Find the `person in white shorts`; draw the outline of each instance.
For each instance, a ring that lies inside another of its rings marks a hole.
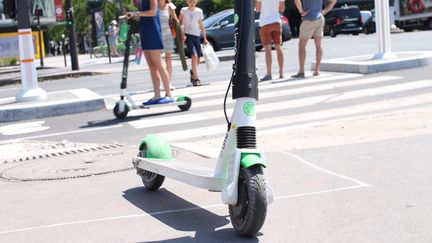
[[[300,13],[302,17],[302,22],[300,27],[299,42],[299,72],[291,77],[298,78],[304,78],[305,74],[304,69],[306,57],[306,46],[309,39],[314,38],[314,40],[316,51],[316,63],[314,71],[312,76],[318,76],[320,73],[320,67],[321,61],[323,54],[323,49],[321,43],[325,21],[324,16],[333,8],[336,3],[336,0],[328,0],[328,3],[324,9],[322,9],[323,4],[323,0],[295,0],[295,4]]]

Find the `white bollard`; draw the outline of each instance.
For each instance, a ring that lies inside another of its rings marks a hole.
[[[21,77],[22,89],[16,95],[16,101],[34,101],[47,99],[47,93],[42,89],[38,87],[36,68],[34,61],[34,49],[31,29],[19,29],[18,34],[20,57]]]
[[[390,27],[389,0],[375,0],[375,9],[376,27],[376,31],[378,39],[378,53],[374,55],[373,59],[381,59],[396,58],[396,54],[394,54],[391,50],[390,31]]]

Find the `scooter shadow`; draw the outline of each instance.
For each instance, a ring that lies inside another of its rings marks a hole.
[[[128,201],[148,214],[163,223],[179,231],[195,231],[195,237],[182,237],[173,239],[158,241],[144,241],[148,242],[218,242],[258,242],[258,238],[245,238],[238,235],[233,228],[217,230],[215,230],[230,223],[229,216],[219,216],[186,200],[163,188],[160,189],[156,192],[147,191],[144,187],[130,188],[124,192],[123,197]]]
[[[180,113],[183,111],[177,110],[176,111],[172,111],[156,113],[139,115],[129,116],[123,119],[118,119],[114,117],[111,119],[95,121],[88,121],[86,125],[79,127],[82,128],[103,127],[113,125],[134,121],[150,117],[155,117],[172,114]]]

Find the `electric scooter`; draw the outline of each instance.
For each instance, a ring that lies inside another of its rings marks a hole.
[[[128,93],[127,88],[127,80],[129,61],[131,38],[131,25],[130,23],[131,19],[126,19],[125,16],[121,16],[126,22],[126,28],[120,28],[120,37],[126,36],[124,58],[123,62],[122,79],[120,89],[120,99],[114,107],[113,112],[115,116],[119,119],[123,119],[127,117],[128,111],[136,109],[146,109],[163,106],[178,106],[181,111],[188,111],[192,104],[192,100],[187,96],[180,96],[176,98],[174,102],[167,103],[163,104],[155,104],[149,105],[137,104],[132,97],[134,95],[142,94],[143,92]],[[125,98],[128,100],[129,104],[126,102]]]
[[[152,135],[145,137],[139,147],[138,155],[132,159],[133,164],[145,187],[151,191],[156,191],[161,187],[166,176],[182,182],[214,192],[221,192],[221,199],[223,203],[228,205],[230,218],[234,228],[241,236],[254,236],[261,228],[265,221],[268,204],[273,203],[274,193],[272,188],[265,179],[265,172],[267,165],[264,153],[256,148],[256,116],[255,109],[258,96],[258,79],[256,74],[255,55],[255,45],[254,12],[253,1],[247,0],[237,0],[235,4],[235,29],[236,49],[235,62],[233,66],[233,73],[225,96],[224,105],[225,117],[227,121],[228,127],[218,160],[208,162],[216,165],[212,168],[202,167],[202,163],[194,165],[194,161],[184,161],[174,158],[170,145],[162,138]],[[230,121],[226,113],[226,100],[232,83],[232,97],[237,101]]]

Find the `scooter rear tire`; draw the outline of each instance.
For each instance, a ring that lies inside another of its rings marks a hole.
[[[153,191],[157,191],[162,185],[164,181],[165,177],[165,176],[160,175],[146,170],[141,169],[137,169],[137,173],[141,178],[144,185],[148,190]],[[146,146],[143,146],[143,149],[139,152],[138,156],[141,157],[145,158],[146,150]]]
[[[181,111],[185,111],[189,110],[192,104],[192,100],[188,97],[183,97],[185,98],[181,98],[184,99],[186,102],[186,104],[182,105],[177,106],[179,107]]]
[[[240,235],[248,237],[255,236],[263,225],[266,217],[267,209],[266,184],[261,166],[254,166],[247,168],[241,167],[239,172],[238,191],[238,200],[236,205],[229,205],[229,212],[232,224],[234,228]]]

